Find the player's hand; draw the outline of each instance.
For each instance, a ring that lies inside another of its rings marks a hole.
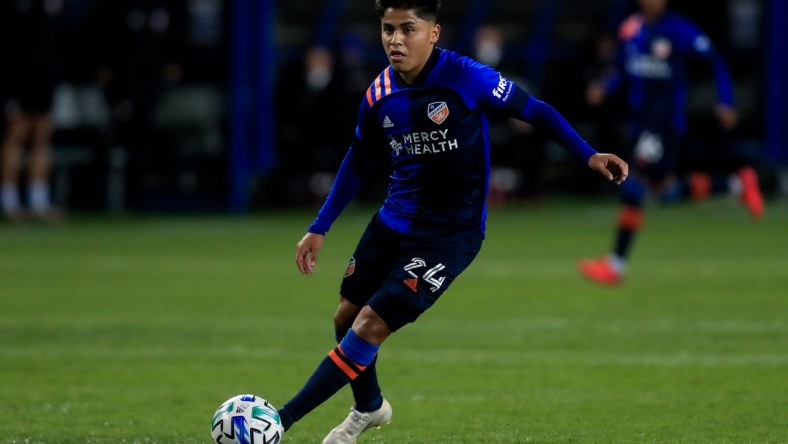
[[[599,172],[609,180],[619,185],[625,181],[628,175],[629,166],[626,162],[614,154],[602,153],[597,153],[589,158],[588,163],[589,167],[594,170]]]
[[[297,244],[297,250],[295,259],[297,267],[301,273],[307,275],[312,274],[317,261],[319,252],[322,247],[324,239],[323,235],[308,232]]]
[[[737,126],[739,118],[738,113],[735,108],[729,105],[721,104],[715,108],[715,113],[719,121],[722,128],[726,130],[730,130]]]

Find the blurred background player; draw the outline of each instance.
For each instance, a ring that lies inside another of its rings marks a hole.
[[[625,157],[633,167],[631,178],[618,190],[622,203],[613,250],[609,256],[593,260],[581,260],[578,265],[581,273],[592,281],[603,284],[617,284],[622,278],[633,242],[644,221],[644,203],[650,189],[668,196],[691,196],[701,199],[715,192],[733,189],[738,191],[743,202],[754,217],[759,218],[763,212],[763,203],[754,169],[744,166],[735,177],[713,177],[706,173],[697,173],[681,179],[676,176],[681,150],[685,147],[687,132],[687,68],[692,56],[700,56],[712,65],[716,80],[719,102],[714,111],[723,130],[730,130],[738,124],[738,114],[733,105],[733,85],[727,66],[706,35],[692,22],[667,8],[668,0],[639,0],[640,10],[626,19],[619,28],[619,44],[616,68],[600,82],[590,84],[586,97],[592,106],[601,104],[607,97],[616,93],[623,93],[628,110],[627,136],[632,150]]]
[[[18,222],[26,218],[27,212],[20,195],[21,176],[25,165],[27,170],[26,181],[27,207],[33,216],[48,221],[58,220],[60,211],[53,206],[50,197],[50,174],[53,162],[51,149],[52,125],[51,111],[55,89],[65,74],[68,33],[64,0],[20,0],[1,2],[0,7],[0,23],[2,36],[4,84],[6,88],[4,110],[6,125],[1,147],[2,179],[1,191],[2,211],[7,219]],[[23,157],[23,148],[28,148],[27,155]]]

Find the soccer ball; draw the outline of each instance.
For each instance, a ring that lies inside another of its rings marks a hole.
[[[233,397],[224,402],[216,411],[211,422],[211,432],[214,444],[280,444],[284,431],[278,412],[273,405],[263,398],[249,394],[244,394]]]

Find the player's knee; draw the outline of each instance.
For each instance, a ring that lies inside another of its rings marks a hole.
[[[369,366],[374,360],[381,345],[372,343],[365,340],[357,334],[354,329],[351,329],[336,349],[353,362],[365,366]],[[356,378],[351,373],[351,378]]]
[[[359,307],[343,297],[342,297],[333,318],[333,322],[338,339],[339,340],[345,335],[348,329],[352,326],[354,321],[360,310],[360,307]]]
[[[7,129],[7,133],[3,139],[2,148],[3,152],[9,152],[16,153],[22,150],[23,144],[24,146],[25,136],[23,132],[18,130]]]
[[[620,185],[619,192],[621,201],[626,205],[634,207],[640,207],[642,206],[647,194],[647,187],[642,181],[635,178],[631,178]]]
[[[352,328],[361,339],[373,344],[381,344],[392,333],[384,320],[369,306],[365,306],[359,313],[354,322]]]
[[[334,325],[334,329],[339,340],[345,335],[352,325],[354,319],[348,317],[343,313],[338,310],[334,315],[333,320]]]

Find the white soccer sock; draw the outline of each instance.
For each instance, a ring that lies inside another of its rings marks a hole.
[[[610,254],[608,258],[608,263],[617,273],[621,274],[625,271],[626,265],[626,260],[618,255],[616,254]]]
[[[28,189],[29,204],[32,211],[39,214],[46,212],[50,207],[49,184],[44,181],[35,181],[30,183],[29,190]]]
[[[2,209],[5,214],[10,214],[19,211],[20,207],[19,191],[16,185],[7,184],[3,184],[0,198],[2,201]]]
[[[731,195],[737,196],[741,195],[743,191],[743,187],[742,182],[738,175],[733,174],[728,177],[728,188]]]

